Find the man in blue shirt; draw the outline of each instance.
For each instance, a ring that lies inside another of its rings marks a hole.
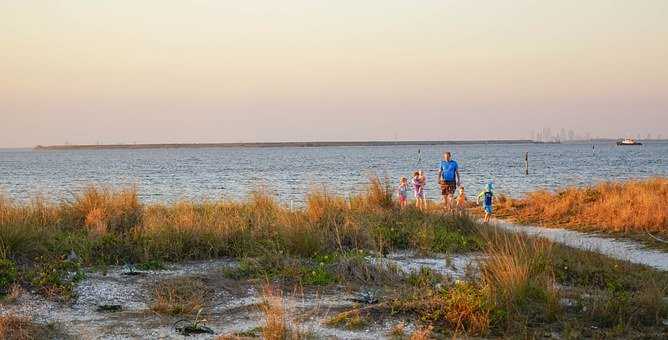
[[[440,161],[439,172],[439,183],[444,205],[448,209],[453,209],[453,197],[457,187],[461,184],[460,175],[457,162],[451,159],[452,157],[450,152],[444,152],[444,160]]]

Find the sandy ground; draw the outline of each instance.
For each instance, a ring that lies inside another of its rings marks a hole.
[[[175,332],[173,324],[181,318],[159,315],[150,310],[153,285],[162,280],[179,277],[196,277],[204,280],[214,293],[205,309],[206,325],[214,330],[216,334],[228,334],[251,331],[264,324],[264,317],[259,308],[262,298],[258,282],[233,280],[225,277],[224,271],[239,265],[234,259],[220,259],[170,265],[164,270],[143,272],[139,275],[126,275],[127,269],[120,267],[111,267],[104,271],[88,271],[86,277],[76,288],[76,298],[67,304],[47,300],[31,292],[24,293],[12,304],[0,305],[0,314],[11,313],[30,317],[38,323],[55,323],[74,338],[87,339],[180,339],[184,337]],[[354,291],[342,286],[331,286],[324,288],[284,292],[284,306],[289,320],[303,332],[309,333],[318,338],[347,339],[373,339],[386,338],[392,326],[405,321],[407,333],[415,328],[410,322],[395,318],[374,321],[355,331],[326,326],[323,322],[339,312],[355,305],[354,299],[360,291]],[[493,224],[503,229],[541,237],[576,248],[595,251],[618,259],[646,265],[659,270],[668,270],[668,254],[660,251],[648,249],[639,243],[627,240],[619,240],[571,230],[518,225],[496,219]],[[483,255],[477,254],[448,256],[442,255],[420,256],[410,252],[396,252],[383,257],[367,257],[368,262],[377,266],[392,265],[407,273],[425,267],[456,280],[464,280],[475,276],[477,272],[477,262]],[[102,312],[97,310],[100,305],[121,305],[123,310],[117,312]],[[194,339],[212,339],[212,334],[188,337]]]
[[[29,292],[24,293],[13,304],[0,306],[0,314],[12,313],[30,317],[38,323],[56,323],[68,334],[74,338],[89,339],[180,339],[184,337],[175,332],[173,324],[183,317],[162,316],[150,310],[153,285],[161,280],[178,277],[198,277],[205,281],[212,289],[214,293],[204,315],[207,321],[206,325],[214,330],[216,334],[230,334],[236,332],[248,332],[264,324],[264,318],[258,305],[262,300],[257,283],[229,279],[223,274],[225,269],[233,268],[239,264],[231,258],[171,265],[165,270],[143,272],[139,275],[124,275],[128,272],[122,267],[108,268],[106,272],[90,271],[76,289],[76,298],[67,304],[50,301]],[[327,326],[323,322],[340,311],[357,304],[353,300],[359,292],[351,291],[341,286],[285,292],[284,306],[289,319],[303,332],[309,333],[319,338],[348,339],[377,339],[386,337],[392,326],[404,320],[397,318],[374,321],[355,331]],[[394,264],[406,273],[426,267],[450,277],[454,280],[463,279],[475,271],[475,265],[478,254],[469,255],[420,257],[412,253],[404,252],[390,254],[384,258],[367,258],[371,263],[377,265]],[[121,305],[123,310],[117,312],[102,312],[97,310],[100,305]],[[212,335],[189,336],[193,339],[211,339]],[[412,331],[414,326],[406,322],[406,332]]]

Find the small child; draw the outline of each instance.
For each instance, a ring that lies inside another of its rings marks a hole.
[[[424,177],[420,171],[415,171],[412,179],[412,183],[415,196],[416,200],[416,207],[419,209],[423,209],[425,204],[424,197]]]
[[[406,177],[402,176],[400,180],[400,183],[398,189],[398,194],[400,207],[403,208],[407,205],[408,182]]]
[[[485,213],[484,219],[484,223],[488,223],[490,220],[493,211],[492,207],[493,201],[493,186],[492,182],[488,182],[484,190],[477,196],[477,202],[479,205],[481,197],[483,200],[483,206]]]
[[[426,185],[426,178],[423,171],[422,170],[418,170],[419,175],[419,179],[422,185],[423,188],[423,190]]]
[[[463,186],[460,186],[458,191],[458,195],[456,199],[456,203],[458,210],[459,208],[461,212],[462,211],[465,209],[467,201],[466,195]]]

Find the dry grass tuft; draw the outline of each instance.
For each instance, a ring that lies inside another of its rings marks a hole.
[[[400,268],[395,265],[389,264],[380,264],[376,265],[372,264],[362,256],[346,256],[339,259],[335,266],[335,272],[337,277],[340,282],[356,283],[368,285],[374,285],[378,286],[395,282],[400,282],[404,275]]]
[[[125,189],[118,191],[112,190],[108,188],[100,188],[91,186],[84,190],[82,194],[78,195],[72,203],[67,207],[77,225],[84,225],[98,234],[103,235],[109,232],[121,233],[129,231],[132,227],[140,223],[142,207],[139,201],[136,188]]]
[[[205,282],[198,278],[186,277],[178,277],[180,278],[169,279],[159,282],[154,289],[154,302],[151,308],[154,311],[161,314],[175,315],[186,314],[195,314],[201,309],[205,307],[207,299],[211,294],[211,289],[207,286]]]
[[[615,232],[656,232],[668,236],[668,209],[665,209],[665,204],[668,200],[668,178],[652,178],[644,180],[620,182],[604,182],[592,187],[580,188],[569,187],[554,193],[543,191],[531,193],[522,199],[516,199],[504,198],[499,200],[497,212],[501,216],[511,217],[521,222],[528,223],[539,223],[551,226],[563,226],[579,229],[592,229]]]
[[[429,327],[424,327],[416,330],[411,334],[410,339],[411,340],[426,340],[431,339],[432,335],[433,327],[431,326],[427,326]]]
[[[32,339],[32,331],[31,333],[32,324],[29,319],[23,317],[19,317],[14,315],[6,315],[0,317],[0,338],[5,339]]]
[[[481,277],[483,282],[489,290],[491,300],[497,307],[501,308],[507,312],[508,327],[512,327],[511,323],[527,315],[535,320],[548,321],[554,318],[559,309],[557,292],[555,288],[555,282],[552,262],[553,254],[553,244],[548,240],[536,238],[531,238],[523,234],[510,234],[502,232],[491,231],[487,233],[486,258],[481,265]],[[527,319],[519,321],[526,323]]]
[[[493,287],[493,292],[505,301],[515,301],[517,297],[524,294],[531,280],[546,273],[550,268],[550,260],[552,243],[544,239],[531,239],[522,234],[493,233],[488,234],[488,241],[485,253],[486,257],[481,268],[481,275],[486,283]]]
[[[265,316],[265,324],[262,330],[262,338],[270,340],[287,340],[285,339],[297,340],[303,338],[301,332],[297,329],[295,325],[291,324],[287,316],[286,309],[286,302],[282,292],[278,289],[266,284],[263,288],[263,302],[260,307],[262,312]]]
[[[29,318],[17,316],[12,314],[8,314],[6,315],[0,316],[0,339],[7,340],[37,340],[54,338],[56,336],[55,331],[49,327],[33,323]]]
[[[25,291],[19,284],[15,283],[9,287],[9,288],[6,295],[0,301],[0,305],[3,304],[12,304],[16,302],[25,292]]]
[[[405,324],[402,322],[396,323],[398,324],[393,325],[389,333],[390,336],[395,337],[403,337],[405,334]]]

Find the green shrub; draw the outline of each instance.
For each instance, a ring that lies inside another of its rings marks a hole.
[[[303,276],[302,283],[308,285],[325,285],[330,284],[336,282],[335,276],[329,271],[327,267],[324,263],[321,263],[312,268],[305,267],[305,275]]]
[[[17,271],[16,266],[14,262],[8,259],[0,259],[0,295],[6,294],[8,287],[16,281],[17,277]]]
[[[86,277],[85,276],[78,263],[72,262],[66,260],[60,259],[53,260],[53,259],[38,258],[36,266],[28,274],[31,284],[37,288],[39,293],[46,297],[67,300],[73,298],[73,290],[76,284]]]

